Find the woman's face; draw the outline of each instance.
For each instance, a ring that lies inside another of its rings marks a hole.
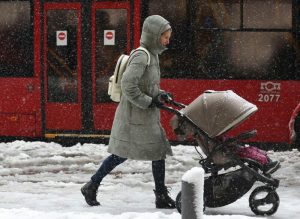
[[[170,43],[169,42],[171,35],[172,31],[170,30],[166,30],[168,31],[163,32],[160,38],[160,41],[161,45],[166,46]]]

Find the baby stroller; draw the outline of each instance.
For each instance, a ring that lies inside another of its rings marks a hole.
[[[204,205],[211,208],[224,206],[234,202],[248,192],[257,180],[265,184],[254,189],[249,198],[249,205],[252,211],[257,215],[272,215],[277,211],[279,204],[279,197],[276,191],[279,185],[279,180],[272,177],[270,173],[263,173],[261,164],[251,159],[242,159],[232,151],[232,146],[245,147],[240,145],[240,141],[256,136],[256,130],[252,130],[231,138],[220,140],[220,136],[243,122],[252,114],[257,111],[257,107],[236,94],[230,91],[206,91],[187,106],[172,100],[167,102],[173,106],[163,105],[161,108],[175,114],[171,120],[171,125],[176,134],[184,136],[191,135],[196,141],[203,153],[201,153],[196,149],[200,157],[199,163],[203,168],[206,174],[204,185]],[[181,192],[179,192],[176,199],[176,206],[178,211],[181,212]],[[229,172],[223,170],[235,169]]]

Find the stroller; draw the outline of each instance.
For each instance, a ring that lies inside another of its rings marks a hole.
[[[277,211],[279,204],[279,197],[276,191],[279,185],[279,180],[274,178],[269,174],[264,173],[260,163],[252,159],[242,158],[236,155],[232,150],[233,146],[242,147],[239,142],[243,140],[256,136],[256,130],[252,130],[231,138],[220,140],[220,136],[243,122],[252,114],[257,111],[257,107],[236,94],[232,90],[226,91],[206,91],[187,106],[172,100],[167,101],[171,106],[161,105],[162,109],[175,114],[171,120],[171,125],[176,134],[183,136],[191,135],[201,149],[202,153],[195,147],[200,157],[199,163],[205,171],[206,175],[204,181],[204,207],[209,207],[211,208],[224,206],[232,203],[247,193],[258,180],[266,185],[255,188],[252,192],[249,198],[249,205],[252,211],[257,215],[272,215]],[[176,199],[176,206],[178,211],[181,212],[181,192],[179,192]],[[223,171],[233,169],[233,171],[229,172]]]

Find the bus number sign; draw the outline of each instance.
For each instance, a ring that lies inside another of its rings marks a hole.
[[[278,102],[280,98],[281,83],[276,83],[269,81],[267,82],[261,82],[260,87],[260,92],[258,95],[258,101],[261,102]]]

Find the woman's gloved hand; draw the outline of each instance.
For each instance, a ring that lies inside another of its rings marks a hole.
[[[164,91],[163,91],[158,94],[158,95],[153,98],[151,103],[149,107],[151,108],[154,107],[158,107],[158,108],[162,106],[166,103],[168,103],[173,100],[173,95],[171,93]]]
[[[162,98],[164,102],[168,103],[173,100],[173,94],[169,92],[163,91],[160,92],[161,100]]]

